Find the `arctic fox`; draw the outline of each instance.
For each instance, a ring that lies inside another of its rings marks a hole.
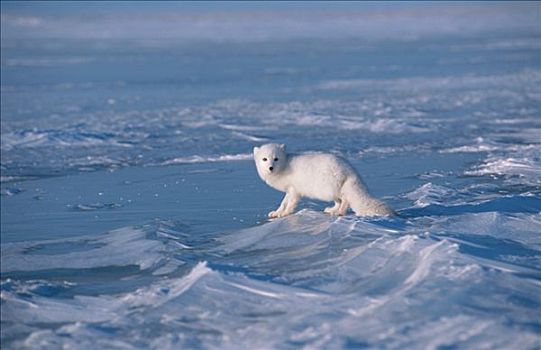
[[[270,186],[286,194],[278,208],[268,214],[269,218],[283,217],[293,213],[300,198],[305,197],[325,201],[335,201],[334,206],[326,208],[324,212],[333,215],[345,215],[350,206],[357,216],[372,216],[391,215],[395,213],[383,203],[369,195],[360,177],[347,161],[334,155],[326,153],[318,153],[287,156],[284,145],[272,144],[266,144],[259,147],[254,147],[253,152],[258,173],[262,180]]]

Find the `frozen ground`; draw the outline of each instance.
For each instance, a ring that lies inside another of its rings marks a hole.
[[[537,349],[541,341],[541,24],[539,3],[409,4],[339,4],[330,11],[324,3],[294,6],[285,13],[286,4],[219,5],[167,4],[104,8],[105,4],[51,7],[47,5],[21,6],[2,2],[1,132],[1,348],[171,348],[482,348]],[[250,157],[252,146],[266,142],[282,142],[292,151],[326,150],[345,156],[360,171],[372,192],[400,212],[398,218],[332,218],[320,213],[326,203],[305,200],[297,214],[268,222],[265,214],[279,203],[281,195],[260,182]]]

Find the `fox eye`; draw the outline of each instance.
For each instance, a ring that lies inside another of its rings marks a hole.
[[[266,162],[267,160],[267,158],[263,158],[262,160]]]
[[[278,161],[278,158],[274,158],[274,161]]]

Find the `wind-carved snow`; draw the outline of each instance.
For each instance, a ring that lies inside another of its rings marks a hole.
[[[391,347],[424,346],[444,346],[531,347],[541,339],[534,329],[520,325],[535,321],[538,286],[535,282],[541,255],[538,250],[529,260],[512,260],[510,256],[520,257],[528,251],[527,246],[512,245],[515,233],[506,230],[519,222],[533,232],[540,228],[540,223],[500,215],[492,239],[480,232],[475,238],[466,233],[470,227],[482,228],[486,221],[483,215],[466,215],[451,219],[389,219],[369,220],[346,217],[335,219],[314,211],[304,210],[289,217],[223,236],[208,253],[200,252],[199,261],[190,268],[180,265],[162,277],[156,276],[147,284],[117,293],[96,295],[76,295],[72,298],[60,298],[61,293],[74,293],[84,282],[52,284],[44,281],[18,282],[8,279],[2,285],[4,334],[18,334],[17,324],[36,325],[42,323],[56,324],[48,330],[22,331],[28,335],[15,342],[20,346],[40,346],[47,344],[88,347],[94,338],[102,346],[161,346],[165,348],[189,347],[195,344],[224,347],[246,346],[251,347],[279,347],[289,342],[310,347],[343,347],[347,342],[376,344]],[[128,251],[131,245],[146,245],[160,237],[158,247],[170,246],[171,242],[149,231],[146,238],[130,229],[110,232],[115,240],[98,240],[109,247],[121,242]],[[177,259],[183,256],[182,251],[163,249],[138,250],[138,257],[127,258],[133,262],[150,261],[141,266],[148,269],[161,259]],[[56,267],[45,259],[43,267],[27,260],[39,260],[37,252],[26,258],[20,255],[18,273]],[[124,264],[99,249],[93,253],[105,260],[102,265]],[[495,260],[486,257],[497,248],[499,252],[508,251],[509,255]],[[130,279],[136,281],[148,278],[143,271],[131,273]],[[507,321],[493,317],[493,311],[504,308]],[[154,328],[153,337],[147,337],[140,331],[144,328]],[[13,271],[9,263],[5,271]],[[178,235],[169,235],[173,242]]]

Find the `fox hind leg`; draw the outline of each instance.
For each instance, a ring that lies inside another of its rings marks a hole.
[[[342,200],[336,214],[337,215],[341,216],[346,215],[348,208],[349,208],[349,204],[347,200],[346,199],[342,199]]]
[[[331,215],[339,215],[338,212],[342,202],[342,200],[338,199],[339,200],[335,200],[335,203],[333,207],[328,207],[324,209],[324,212]]]

